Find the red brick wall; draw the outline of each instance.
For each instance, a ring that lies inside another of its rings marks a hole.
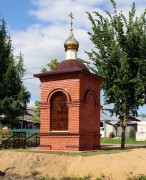
[[[93,149],[95,146],[98,147],[100,146],[100,137],[99,139],[100,130],[100,79],[88,73],[78,72],[74,73],[69,73],[41,78],[41,100],[40,105],[41,113],[41,122],[40,131],[42,134],[40,140],[40,149],[53,150],[65,150],[69,151],[88,150]],[[66,131],[65,134],[57,133],[51,134],[50,127],[50,98],[53,93],[57,91],[57,90],[62,91],[67,95],[68,99],[68,110],[69,108],[68,115],[69,119],[68,120],[69,123],[68,128],[68,135]],[[46,133],[44,137],[43,133]]]
[[[86,137],[85,137],[80,140],[80,144],[86,144],[86,145],[88,149],[99,148],[100,144],[100,85],[101,81],[97,77],[90,75],[82,74],[81,78],[80,91],[80,96],[82,101],[82,99],[85,101],[80,109],[80,132],[86,132]]]
[[[79,149],[79,135],[57,135],[53,134],[55,135],[45,136],[41,136],[41,140],[40,149],[55,150],[61,150],[66,151],[64,150],[72,151],[70,150],[78,151]]]

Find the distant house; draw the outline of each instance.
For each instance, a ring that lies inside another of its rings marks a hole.
[[[35,114],[33,108],[27,108],[23,116],[19,117],[19,121],[15,128],[20,129],[20,128],[23,129],[32,129],[39,128],[40,124],[39,126],[39,123],[34,122],[35,116]]]
[[[34,109],[32,108],[27,108],[24,113],[23,116],[18,117],[18,122],[14,124],[12,128],[17,129],[38,129],[40,126],[40,124],[34,121],[35,117]],[[0,129],[4,128],[7,129],[5,128],[9,129],[9,127],[0,123]]]
[[[121,136],[122,130],[120,126],[120,119],[117,117],[108,115],[107,113],[102,110],[101,109],[100,116],[100,131],[101,137],[107,137],[111,136],[111,134],[114,136]],[[138,118],[133,117],[129,117],[127,124],[126,131],[126,135],[128,138],[131,130],[132,129],[136,130],[135,131],[136,133],[137,129],[137,123],[142,121]]]
[[[137,119],[141,121],[145,121],[146,123],[146,117],[142,115],[140,116],[138,116]]]
[[[118,118],[116,117],[109,116],[109,115],[102,110],[101,109],[100,116],[100,131],[101,137],[109,137],[109,136],[111,133],[115,136],[117,136],[117,128],[116,123],[118,122]]]
[[[136,133],[137,129],[137,123],[138,123],[142,120],[137,119],[139,118],[131,117],[129,116],[126,129],[126,135],[125,133],[126,137],[129,137],[130,133],[130,131],[133,129]],[[116,123],[117,129],[117,136],[121,136],[122,130],[122,128],[120,126],[120,120]]]

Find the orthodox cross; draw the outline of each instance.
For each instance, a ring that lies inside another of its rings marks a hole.
[[[73,25],[72,19],[74,19],[73,14],[71,12],[69,15],[71,19],[71,24],[70,22],[71,26],[71,30],[72,28],[72,23]]]

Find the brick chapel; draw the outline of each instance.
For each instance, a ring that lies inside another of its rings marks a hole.
[[[74,38],[72,26],[72,15],[71,18],[71,25],[69,38],[65,41],[64,45],[66,53],[66,59],[56,66],[56,68],[52,71],[37,74],[33,75],[41,80],[41,90],[40,113],[40,143],[39,150],[64,151],[84,151],[100,149],[100,90],[100,86],[102,82],[102,78],[90,72],[86,65],[81,62],[77,57],[77,53],[79,46],[78,41]]]

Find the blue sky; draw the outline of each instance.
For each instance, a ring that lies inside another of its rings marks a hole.
[[[0,15],[5,18],[7,25],[7,33],[11,36],[13,45],[15,49],[14,51],[15,55],[19,55],[20,50],[24,56],[24,64],[26,69],[26,73],[24,78],[32,78],[24,81],[26,87],[31,93],[31,101],[30,105],[32,105],[34,101],[39,99],[40,93],[40,84],[39,79],[33,78],[33,74],[37,73],[52,59],[56,58],[60,61],[65,60],[64,41],[68,38],[70,25],[69,22],[70,20],[68,15],[69,15],[71,11],[74,15],[74,20],[73,24],[74,34],[80,45],[78,53],[78,57],[82,59],[89,60],[87,54],[84,53],[84,51],[90,51],[93,47],[92,43],[91,43],[87,32],[91,30],[91,25],[85,12],[90,12],[97,11],[102,14],[104,9],[109,10],[111,13],[112,11],[110,0],[0,0]],[[133,0],[116,0],[118,11],[122,10],[126,16],[131,7]],[[137,10],[136,15],[139,16],[143,12],[146,7],[146,0],[135,0]],[[139,113],[146,111],[146,107],[141,107]],[[101,99],[101,104],[103,104],[103,95]]]
[[[0,3],[0,13],[5,19],[7,23],[8,27],[9,28],[16,29],[20,29],[18,30],[24,29],[31,25],[31,24],[35,23],[35,17],[29,15],[29,11],[31,8],[32,7],[31,2],[30,0],[1,0]]]

